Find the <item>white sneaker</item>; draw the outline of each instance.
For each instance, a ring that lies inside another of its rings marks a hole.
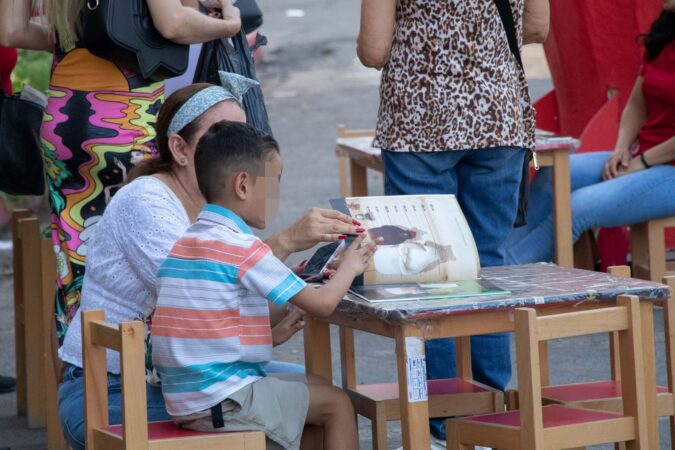
[[[430,435],[430,450],[446,450],[447,446],[446,441],[439,439],[432,435]],[[479,446],[475,446],[475,450],[492,450],[491,448]],[[403,450],[403,447],[400,447],[394,450]]]
[[[447,446],[446,441],[435,437],[434,435],[430,435],[430,450],[446,450]]]

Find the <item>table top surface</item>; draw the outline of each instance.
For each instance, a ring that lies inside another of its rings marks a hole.
[[[338,314],[345,314],[351,316],[378,318],[390,322],[405,321],[488,310],[529,306],[561,304],[595,300],[605,300],[612,299],[622,294],[636,295],[643,299],[660,300],[670,298],[670,289],[666,285],[638,279],[611,276],[605,273],[562,267],[552,264],[535,264],[492,267],[486,267],[481,270],[481,276],[496,286],[509,292],[509,294],[414,301],[405,301],[370,303],[351,295],[346,296],[338,307]]]

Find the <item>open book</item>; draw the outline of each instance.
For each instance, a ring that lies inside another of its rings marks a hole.
[[[368,234],[367,239],[378,240],[378,248],[363,276],[363,281],[352,286],[353,293],[370,302],[416,300],[503,294],[509,293],[491,285],[484,280],[479,279],[480,265],[476,245],[466,220],[454,195],[414,195],[410,196],[354,197],[330,201],[333,207],[360,221]]]

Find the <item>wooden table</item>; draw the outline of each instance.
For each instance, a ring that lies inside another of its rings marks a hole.
[[[552,186],[553,215],[556,263],[566,267],[573,267],[573,246],[570,195],[571,191],[570,185],[569,154],[574,148],[574,143],[556,144],[538,142],[537,147],[537,158],[541,167],[551,166],[553,171]],[[383,173],[384,169],[380,150],[371,146],[373,135],[372,130],[356,131],[357,132],[342,131],[342,135],[346,134],[350,137],[338,137],[336,144],[336,153],[339,159],[341,196],[368,196],[367,168]]]
[[[429,443],[427,398],[409,402],[407,389],[415,387],[415,380],[408,379],[406,362],[409,358],[424,359],[424,346],[410,346],[413,341],[452,337],[465,337],[483,334],[513,331],[513,308],[526,306],[537,308],[542,315],[613,306],[618,295],[638,295],[641,299],[641,313],[643,330],[646,389],[649,420],[649,449],[658,449],[658,419],[656,415],[656,381],[653,330],[653,301],[667,299],[671,294],[667,286],[648,281],[611,276],[607,274],[557,266],[553,264],[531,264],[527,265],[483,268],[482,276],[501,288],[510,291],[509,295],[435,300],[420,302],[396,302],[370,303],[349,296],[343,300],[334,314],[327,320],[309,319],[304,332],[306,367],[308,372],[332,379],[331,351],[329,323],[395,339],[404,448],[409,450],[428,449]],[[342,385],[355,386],[355,365],[353,351],[342,352],[343,377],[350,377]]]

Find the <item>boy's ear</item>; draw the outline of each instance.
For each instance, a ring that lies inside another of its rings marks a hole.
[[[251,195],[251,190],[252,188],[251,183],[252,179],[247,172],[241,171],[243,172],[238,172],[233,175],[232,183],[234,188],[235,196],[240,200],[246,200],[247,196]]]

